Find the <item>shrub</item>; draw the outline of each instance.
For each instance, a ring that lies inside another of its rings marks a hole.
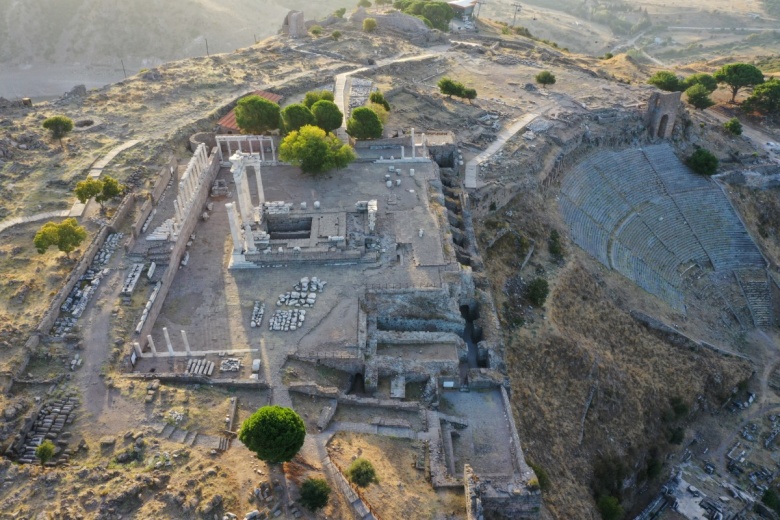
[[[548,491],[551,487],[551,483],[548,475],[544,469],[540,466],[534,463],[528,462],[529,466],[533,469],[536,475],[539,487],[543,492]]]
[[[376,472],[371,462],[363,458],[358,458],[351,464],[346,473],[351,482],[360,487],[366,487],[373,483],[379,483]]]
[[[366,8],[371,7],[372,3],[368,0],[359,0],[358,4],[357,5],[358,7],[362,7]]]
[[[461,95],[471,103],[472,100],[476,99],[477,95],[477,93],[476,89],[472,88],[465,88],[463,91],[463,95]]]
[[[333,39],[337,41],[338,41],[342,35],[342,34],[340,31],[336,30],[331,33],[332,40]]]
[[[691,156],[687,158],[686,163],[693,171],[702,175],[712,175],[716,173],[719,163],[717,158],[712,153],[705,149],[699,147]]]
[[[370,102],[365,106],[377,114],[383,126],[387,123],[389,115],[387,111],[384,106],[376,103]]]
[[[35,450],[35,456],[41,461],[41,465],[45,465],[54,455],[56,447],[50,439],[45,439]]]
[[[315,25],[310,28],[311,35],[312,33],[314,36],[318,36],[322,34],[323,28],[319,25]]]
[[[370,102],[382,105],[388,113],[391,109],[389,104],[385,98],[382,92],[377,90],[370,93],[369,100]]]
[[[780,497],[775,489],[769,487],[764,493],[761,500],[765,505],[773,510],[779,514],[780,514]]]
[[[545,303],[547,297],[549,293],[549,285],[546,279],[540,278],[536,278],[528,285],[528,300],[534,305],[541,308]]]
[[[752,94],[747,98],[743,104],[743,108],[749,112],[758,111],[769,115],[780,114],[780,79],[774,78],[768,81],[754,87]]]
[[[278,406],[266,406],[259,409],[242,423],[238,436],[239,440],[255,453],[260,460],[273,464],[289,461],[297,454],[303,444],[305,436],[305,426],[303,421],[297,413],[291,409]]]
[[[442,77],[437,84],[439,88],[441,93],[450,97],[450,99],[453,95],[461,97],[464,93],[465,87],[462,83],[454,81],[447,77]]]
[[[716,80],[712,75],[704,73],[698,73],[692,75],[685,79],[682,83],[682,88],[686,89],[686,90],[692,86],[699,84],[704,86],[710,93],[715,91],[718,85]]]
[[[548,247],[549,253],[553,256],[557,258],[563,257],[564,252],[562,243],[560,235],[557,230],[551,230],[548,242]]]
[[[618,499],[612,496],[601,496],[597,503],[598,508],[603,520],[618,520],[624,516],[624,511]]]
[[[608,52],[604,54],[602,58],[604,60],[608,60],[614,57],[613,53],[609,52]]]
[[[684,430],[681,426],[673,429],[670,433],[669,438],[669,442],[672,444],[681,445],[684,439]]]
[[[370,33],[375,31],[377,27],[377,23],[376,19],[372,18],[366,18],[363,22],[363,31],[366,32]]]
[[[538,74],[535,77],[536,82],[544,86],[552,85],[556,83],[556,78],[551,72],[547,71],[543,71]]]
[[[332,14],[336,17],[339,18],[343,18],[343,17],[346,12],[346,8],[339,8]]]
[[[300,502],[308,509],[314,511],[322,508],[327,504],[331,490],[326,480],[321,479],[309,478],[302,483],[300,491],[301,495]]]
[[[742,134],[743,130],[742,126],[740,122],[737,118],[733,118],[724,123],[724,129],[733,135],[738,136]]]

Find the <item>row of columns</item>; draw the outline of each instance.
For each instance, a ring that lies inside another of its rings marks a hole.
[[[204,177],[208,168],[208,153],[206,145],[201,143],[197,148],[193,156],[190,160],[185,171],[179,183],[178,195],[174,202],[175,218],[177,226],[180,226],[184,221],[195,199]]]
[[[237,143],[236,152],[242,152],[242,143],[248,143],[249,155],[259,155],[261,161],[265,163],[266,159],[265,153],[266,143],[270,144],[271,152],[271,161],[276,162],[275,144],[273,138],[269,136],[256,136],[250,135],[244,136],[218,135],[216,138],[220,162],[224,162],[224,157],[222,149],[223,142],[227,148],[227,157],[231,158],[233,154],[231,143]],[[259,153],[254,151],[253,142],[259,141]]]
[[[162,328],[169,356],[174,356],[174,351],[167,327]],[[148,344],[154,357],[160,357],[160,353],[157,351],[156,346],[152,337],[151,334],[147,336]],[[187,331],[181,330],[181,334],[187,355],[192,355],[192,353],[186,332]],[[142,354],[139,343],[135,343],[136,352],[140,357]]]

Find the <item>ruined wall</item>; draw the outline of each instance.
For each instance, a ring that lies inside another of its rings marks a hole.
[[[674,92],[666,93],[656,92],[649,98],[646,117],[649,135],[651,139],[665,139],[671,137],[680,104],[681,92]]]
[[[181,225],[177,239],[173,247],[168,265],[161,281],[161,286],[157,296],[149,311],[148,316],[137,339],[143,348],[146,344],[147,337],[151,332],[164,303],[168,292],[177,272],[188,241],[193,232],[208,198],[212,184],[219,170],[219,163],[218,154],[212,151],[207,168],[204,181],[200,185],[189,211]]]
[[[151,192],[152,201],[156,204],[159,200],[169,183],[177,165],[175,158],[170,160],[168,164],[161,169],[158,175],[158,179]]]

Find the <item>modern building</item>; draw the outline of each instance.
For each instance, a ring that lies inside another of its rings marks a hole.
[[[459,18],[464,19],[470,19],[474,17],[474,10],[479,0],[453,0],[448,3],[456,13]]]

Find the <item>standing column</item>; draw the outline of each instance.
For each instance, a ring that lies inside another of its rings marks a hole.
[[[133,347],[138,359],[141,359],[143,356],[142,350],[140,344],[136,341],[137,342],[133,342]]]
[[[173,356],[174,353],[168,331],[166,327],[163,327],[163,332],[166,343],[166,345],[170,355]]]
[[[183,198],[183,208],[186,210],[189,206],[190,197],[189,188],[184,180],[179,183],[179,192]]]
[[[147,338],[153,357],[158,357],[158,353],[155,346],[153,339],[151,335],[148,335]]]
[[[412,154],[412,158],[416,158],[416,149],[415,136],[415,132],[414,128],[411,128],[411,138]]]
[[[183,223],[183,217],[180,205],[179,204],[178,200],[174,200],[174,206],[176,218],[179,223]]]
[[[252,222],[252,211],[251,198],[245,168],[243,162],[243,158],[234,170],[233,175],[237,193],[237,200],[239,205],[239,209],[242,220],[245,223]]]
[[[426,157],[427,155],[425,139],[425,133],[422,133],[421,138],[421,148],[422,152],[421,157]]]
[[[233,243],[233,254],[242,254],[242,248],[239,224],[238,223],[238,216],[233,203],[226,203],[225,205],[228,215],[229,222]]]
[[[277,160],[275,152],[275,145],[273,139],[274,138],[270,138],[271,149],[272,155],[272,160],[275,164]]]
[[[255,246],[254,242],[254,238],[250,224],[246,223],[244,226],[246,244],[246,248],[247,252],[252,253],[258,252]]]
[[[181,330],[182,339],[184,344],[185,350],[188,355],[192,354],[189,342],[185,330]]]
[[[262,214],[263,203],[265,202],[264,191],[262,181],[261,165],[258,160],[254,166],[257,186],[258,196],[258,205]]]
[[[405,148],[403,145],[400,147],[401,151],[401,159],[404,160],[405,158]]]

